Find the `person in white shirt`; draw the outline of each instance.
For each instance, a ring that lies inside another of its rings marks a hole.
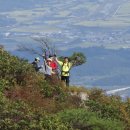
[[[44,62],[42,66],[41,72],[45,74],[45,79],[48,80],[49,78],[49,81],[52,77],[52,74],[56,74],[53,72],[51,65],[50,67],[51,60],[52,62],[51,58],[48,58],[46,61],[44,58]]]

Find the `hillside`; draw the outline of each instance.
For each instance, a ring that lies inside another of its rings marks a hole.
[[[30,46],[36,46],[35,42],[29,37],[38,36],[42,37],[46,36],[50,39],[51,43],[55,45],[58,50],[58,55],[65,55],[73,51],[78,50],[83,51],[88,58],[89,62],[82,67],[75,70],[73,72],[80,73],[77,75],[74,73],[72,73],[71,78],[72,83],[76,83],[73,85],[79,85],[89,87],[96,86],[108,90],[119,89],[124,88],[128,88],[130,84],[129,76],[130,68],[129,69],[130,63],[129,59],[130,43],[130,1],[128,0],[70,0],[60,0],[60,2],[57,0],[27,0],[14,0],[9,4],[10,0],[0,0],[0,44],[4,45],[11,52],[16,55],[27,58],[31,61],[33,56],[21,54],[22,53],[18,54],[17,50],[17,46],[23,44]],[[130,88],[129,90],[121,91],[119,94],[122,96],[130,96]],[[85,74],[80,75],[81,70]],[[76,81],[76,79],[80,78],[79,82]],[[86,71],[83,71],[85,67]]]
[[[127,101],[122,101],[119,96],[106,96],[103,90],[98,89],[94,88],[90,90],[84,88],[72,87],[66,88],[60,81],[52,80],[52,82],[44,80],[44,74],[36,73],[32,67],[28,62],[29,61],[11,55],[7,52],[4,49],[0,48],[0,129],[3,130],[98,130],[130,130],[130,99],[125,100]],[[80,92],[89,94],[88,100],[82,100],[79,96]]]

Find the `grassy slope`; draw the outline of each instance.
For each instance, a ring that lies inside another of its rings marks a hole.
[[[105,95],[103,91],[98,89],[94,89],[90,91],[83,89],[75,87],[66,88],[63,84],[56,80],[54,78],[52,82],[45,81],[43,75],[36,73],[28,62],[24,60],[14,56],[12,56],[7,52],[1,49],[0,50],[0,100],[0,119],[1,117],[0,124],[0,129],[5,130],[40,130],[44,129],[49,130],[68,130],[77,129],[81,130],[85,129],[94,130],[98,129],[101,130],[119,130],[128,129],[130,124],[130,103],[129,99],[125,102],[121,101],[120,97],[112,96],[109,97]],[[69,91],[78,93],[82,91],[86,92],[87,91],[89,95],[89,100],[84,102],[76,95],[73,96],[68,93]]]

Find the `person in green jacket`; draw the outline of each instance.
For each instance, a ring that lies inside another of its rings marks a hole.
[[[73,63],[69,62],[69,58],[67,57],[65,57],[63,62],[58,60],[56,57],[56,60],[61,67],[61,80],[65,82],[67,87],[68,85],[69,87],[69,82],[70,70],[72,66],[72,64]]]

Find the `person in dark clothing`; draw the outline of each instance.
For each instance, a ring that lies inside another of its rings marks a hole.
[[[40,62],[40,58],[38,57],[36,57],[34,61],[32,63],[33,66],[37,73],[41,68],[42,67],[39,67],[38,63]]]

